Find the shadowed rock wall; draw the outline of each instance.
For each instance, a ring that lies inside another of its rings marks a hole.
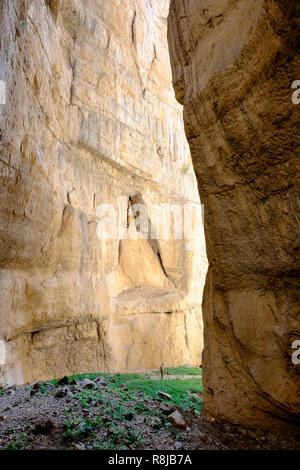
[[[299,294],[300,201],[299,196],[299,106],[292,103],[292,83],[300,77],[299,38],[299,3],[282,0],[173,0],[170,7],[169,24],[169,40],[174,87],[178,101],[184,105],[184,121],[200,192],[201,201],[205,207],[205,228],[209,266],[203,304],[205,346],[203,360],[205,410],[207,415],[252,427],[258,426],[284,432],[297,430],[300,420],[300,365],[292,362],[293,342],[300,339]]]

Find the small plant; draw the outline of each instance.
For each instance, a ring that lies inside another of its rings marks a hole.
[[[48,388],[46,384],[45,383],[41,383],[43,384],[40,384],[40,389],[39,391],[43,394],[48,392]]]
[[[126,436],[126,432],[123,428],[119,427],[111,427],[110,430],[111,437],[114,443],[119,441]]]
[[[8,450],[20,450],[23,446],[23,442],[20,440],[16,441],[15,443],[15,441],[11,441],[9,445],[7,447]]]
[[[78,435],[78,430],[77,428],[78,422],[77,418],[73,418],[72,420],[66,420],[63,425],[64,431],[65,429],[64,435],[68,437],[74,437]]]
[[[144,445],[144,438],[140,436],[140,438],[139,436],[136,442],[136,445],[139,447],[143,447]]]
[[[144,439],[141,435],[140,437],[135,430],[133,428],[129,430],[127,437],[129,441],[133,444],[134,444],[139,447],[142,447],[144,444]]]
[[[75,396],[75,398],[86,408],[90,408],[90,403],[93,401],[102,401],[103,397],[102,393],[98,390],[85,390],[85,389],[78,392]]]
[[[147,414],[150,416],[154,416],[159,417],[163,414],[158,410],[156,409],[151,409],[147,411]]]
[[[98,442],[97,447],[99,450],[116,450],[116,447],[114,443],[109,440],[110,441],[105,441],[104,439],[100,439]]]
[[[132,443],[137,443],[137,442],[139,438],[139,436],[134,428],[131,428],[129,431],[127,436],[129,441]]]
[[[101,425],[101,416],[99,416],[93,421],[89,418],[83,421],[79,421],[75,416],[72,420],[66,420],[63,425],[64,429],[64,435],[67,437],[76,438],[74,437],[85,436],[95,433],[95,428],[99,428]]]
[[[105,415],[109,417],[110,419],[114,419],[118,421],[123,421],[125,418],[126,410],[122,402],[115,405],[116,406],[110,405],[108,406],[103,410]]]
[[[145,412],[143,411],[147,411],[147,409],[146,405],[142,402],[138,402],[136,405],[136,407],[135,407],[137,412],[140,413]]]

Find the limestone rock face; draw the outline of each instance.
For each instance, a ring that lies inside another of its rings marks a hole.
[[[6,104],[0,104],[0,175],[1,183],[0,206],[0,381],[21,383],[81,372],[156,367],[162,364],[200,363],[202,346],[201,293],[206,271],[204,240],[199,231],[197,244],[185,237],[127,239],[122,235],[127,226],[139,237],[143,231],[132,217],[135,204],[144,204],[149,210],[149,222],[154,231],[159,231],[159,224],[151,214],[152,204],[187,205],[199,206],[197,185],[183,128],[182,108],[176,101],[172,85],[167,40],[168,0],[3,0],[0,6],[0,80],[6,83]],[[114,236],[100,238],[106,226]],[[103,204],[111,204],[112,212],[102,213]],[[120,231],[118,217],[121,213],[125,215]],[[167,217],[161,217],[161,225],[167,229]]]
[[[300,365],[292,361],[294,340],[300,340],[299,295],[300,200],[296,190],[299,186],[299,106],[292,103],[292,83],[300,77],[299,38],[299,3],[282,0],[173,0],[170,7],[169,24],[169,41],[174,85],[177,98],[184,106],[184,121],[205,214],[205,229],[209,267],[203,301],[204,335],[203,375],[204,379],[204,402],[207,415],[251,427],[258,426],[284,432],[295,432],[300,421]]]

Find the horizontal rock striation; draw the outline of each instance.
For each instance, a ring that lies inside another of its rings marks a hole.
[[[300,340],[299,295],[300,200],[299,195],[299,107],[292,102],[292,83],[300,77],[299,38],[299,4],[283,0],[231,0],[213,1],[173,0],[170,7],[169,24],[169,40],[174,87],[178,101],[184,105],[184,121],[200,192],[201,201],[205,207],[205,228],[209,266],[203,304],[205,346],[203,360],[205,410],[207,415],[250,427],[270,428],[279,432],[297,432],[300,421],[300,365],[292,361],[295,340]]]

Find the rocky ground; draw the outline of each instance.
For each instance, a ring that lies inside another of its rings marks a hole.
[[[209,423],[201,416],[202,394],[202,385],[201,376],[175,375],[166,376],[163,380],[157,380],[157,376],[152,374],[129,374],[101,375],[92,374],[43,383],[38,383],[21,387],[12,386],[3,388],[0,392],[0,449],[22,450],[27,449],[68,449],[72,450],[115,449],[187,450],[198,449],[300,449],[299,442],[281,441],[275,436],[259,431],[251,432],[214,422]]]

